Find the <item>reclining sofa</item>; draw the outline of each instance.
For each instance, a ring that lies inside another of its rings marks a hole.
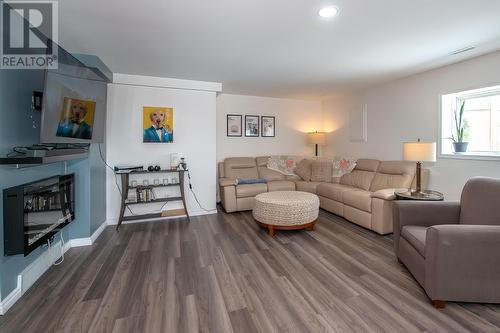
[[[395,199],[394,190],[399,189],[406,189],[413,187],[415,175],[415,164],[410,162],[396,161],[382,161],[371,159],[359,159],[353,171],[339,178],[331,177],[327,179],[323,177],[322,181],[304,180],[297,175],[289,176],[267,168],[268,155],[260,157],[239,157],[227,158],[218,164],[219,182],[219,192],[222,206],[227,213],[250,210],[254,207],[254,197],[261,193],[273,191],[303,191],[317,194],[320,200],[320,207],[361,226],[374,231],[382,235],[393,233],[392,204]],[[246,184],[237,184],[236,179],[265,179],[268,183]],[[423,188],[427,179],[427,172],[423,172]]]

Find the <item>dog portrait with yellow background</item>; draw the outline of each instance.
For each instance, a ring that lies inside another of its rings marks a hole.
[[[173,108],[167,107],[152,107],[148,106],[143,108],[143,143],[173,143]]]
[[[63,102],[63,107],[61,111],[60,119],[57,131],[55,136],[90,140],[92,136],[93,127],[96,103],[95,101],[64,97]]]

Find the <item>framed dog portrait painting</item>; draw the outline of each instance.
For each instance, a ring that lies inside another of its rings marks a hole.
[[[57,130],[56,136],[61,137],[68,137],[88,140],[92,139],[93,125],[96,106],[96,102],[91,100],[86,100],[64,97],[63,102],[63,107],[60,115],[60,119]]]
[[[169,107],[157,107],[145,106],[143,109],[143,143],[173,143],[173,108]]]
[[[261,116],[261,136],[264,137],[275,137],[275,117],[273,116]]]
[[[257,115],[245,115],[245,136],[248,137],[258,137],[259,135],[259,118],[261,118]]]
[[[242,115],[231,114],[227,114],[227,136],[230,137],[241,137],[242,135]]]

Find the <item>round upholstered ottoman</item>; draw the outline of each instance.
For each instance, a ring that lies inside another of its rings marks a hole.
[[[314,194],[297,191],[277,191],[259,194],[255,198],[255,205],[253,211],[253,216],[257,223],[262,227],[268,228],[269,236],[274,237],[274,230],[281,230],[304,229],[314,230],[314,226],[319,212],[319,198]]]

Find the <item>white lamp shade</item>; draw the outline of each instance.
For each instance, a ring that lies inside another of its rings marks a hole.
[[[312,133],[307,133],[307,139],[309,144],[312,144],[325,145],[326,141],[326,133],[324,132],[310,132]]]
[[[436,142],[411,142],[409,143],[403,143],[403,159],[407,161],[424,162],[436,162]]]

